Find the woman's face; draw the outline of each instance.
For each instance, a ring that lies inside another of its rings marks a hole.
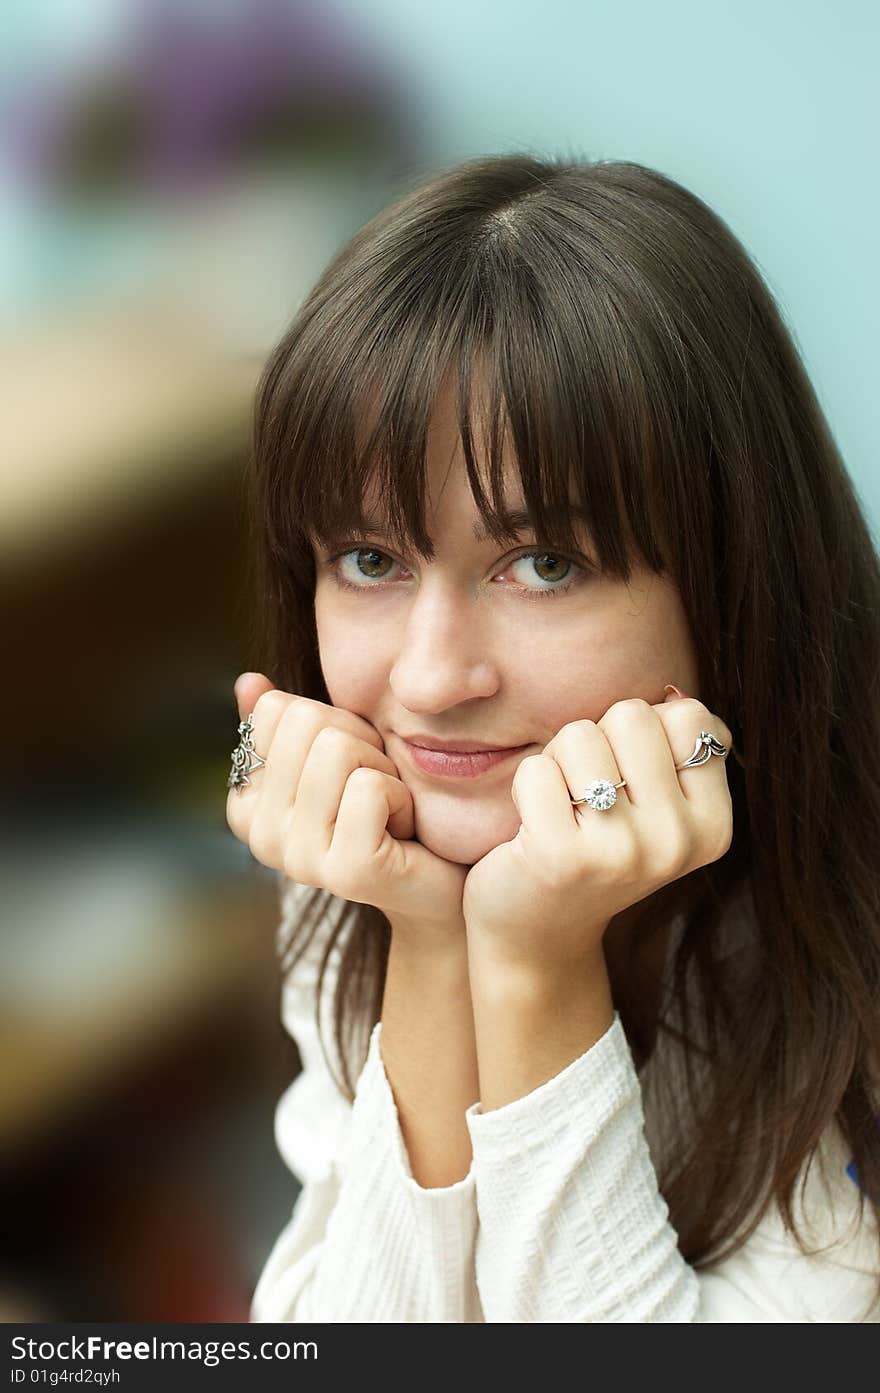
[[[441,397],[429,431],[427,528],[437,551],[432,562],[400,554],[381,530],[356,538],[332,569],[326,562],[337,553],[316,546],[316,621],[322,669],[332,704],[359,714],[376,728],[413,799],[417,840],[443,858],[469,866],[516,833],[521,823],[510,791],[516,767],[525,756],[539,753],[565,723],[584,718],[597,722],[612,703],[632,696],[660,704],[666,682],[698,696],[696,660],[677,587],[667,578],[645,570],[634,572],[629,583],[609,580],[577,564],[577,552],[566,555],[539,546],[532,557],[522,555],[539,540],[527,529],[516,546],[501,546],[473,534],[481,520],[469,488],[451,399]],[[419,767],[406,738],[478,742],[494,747],[521,747],[477,776],[431,772]],[[510,510],[524,506],[517,475],[508,472]],[[589,539],[584,535],[579,555],[590,559]],[[382,516],[375,497],[367,511]]]

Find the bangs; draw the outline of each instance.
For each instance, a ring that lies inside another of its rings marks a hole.
[[[343,536],[366,533],[378,515],[395,546],[431,560],[435,551],[426,527],[427,462],[433,408],[444,393],[454,393],[458,431],[471,491],[487,534],[500,546],[523,531],[510,517],[511,490],[518,478],[521,504],[539,540],[572,550],[586,529],[597,568],[626,581],[634,564],[665,570],[667,554],[663,501],[656,486],[656,383],[665,373],[646,370],[644,325],[634,322],[599,269],[579,263],[581,242],[561,245],[558,226],[540,242],[540,256],[526,255],[500,219],[489,219],[469,237],[417,255],[405,240],[383,255],[380,242],[356,240],[341,269],[331,266],[268,364],[257,395],[263,462],[274,461],[273,494],[276,553],[301,572],[313,540],[329,548]]]

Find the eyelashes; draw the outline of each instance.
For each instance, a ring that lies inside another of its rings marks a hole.
[[[575,570],[576,574],[556,584],[537,588],[515,584],[509,586],[524,598],[531,600],[557,597],[567,594],[585,582],[587,575],[588,565],[548,546],[526,549],[508,560],[506,569],[520,561],[535,558],[563,561]],[[368,543],[362,543],[356,546],[349,545],[330,556],[323,564],[332,574],[336,585],[341,589],[361,593],[384,588],[390,583],[384,577],[374,580],[364,577],[362,583],[349,580],[342,574],[341,565],[349,557],[361,552],[370,552],[387,559],[395,565],[399,564],[383,549]]]

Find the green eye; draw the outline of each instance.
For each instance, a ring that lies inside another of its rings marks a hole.
[[[382,570],[383,563],[393,567],[393,561],[384,553],[374,548],[360,548],[349,554],[355,556],[355,563],[363,575],[374,579],[383,578],[387,574],[387,570]]]
[[[543,580],[552,581],[565,579],[573,564],[566,558],[552,553],[538,553],[534,552],[517,558],[517,560],[528,560],[533,566],[536,574]]]
[[[524,552],[507,561],[505,571],[523,562],[531,563],[528,577],[532,582],[536,579],[544,584],[504,584],[526,600],[566,595],[585,580],[589,564],[577,562],[564,554],[545,549]],[[351,591],[365,593],[372,589],[382,589],[392,569],[400,564],[382,550],[370,544],[355,546],[350,545],[344,550],[336,553],[324,563],[333,575],[338,586]]]

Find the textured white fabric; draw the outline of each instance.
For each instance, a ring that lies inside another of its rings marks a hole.
[[[794,1212],[808,1243],[825,1251],[804,1257],[774,1205],[739,1252],[697,1273],[682,1258],[656,1178],[655,1161],[664,1136],[663,1119],[652,1113],[651,1069],[664,1066],[660,1050],[638,1075],[618,1013],[604,1036],[556,1076],[522,1098],[483,1115],[477,1102],[465,1112],[473,1151],[470,1173],[450,1188],[423,1189],[413,1178],[381,1052],[381,1021],[374,1026],[353,1106],[343,1099],[327,1069],[313,1022],[317,973],[330,925],[329,917],[283,987],[281,1018],[300,1048],[304,1070],[278,1102],[275,1136],[283,1159],[303,1184],[289,1221],[274,1244],[254,1293],[250,1319],[255,1322],[880,1322],[880,1304],[872,1306],[880,1256],[877,1231],[869,1205],[858,1224],[858,1195],[837,1130],[828,1131]],[[281,933],[298,913],[302,888],[286,882]],[[337,952],[325,984],[323,1036],[328,1041]]]

